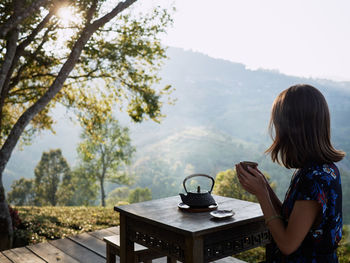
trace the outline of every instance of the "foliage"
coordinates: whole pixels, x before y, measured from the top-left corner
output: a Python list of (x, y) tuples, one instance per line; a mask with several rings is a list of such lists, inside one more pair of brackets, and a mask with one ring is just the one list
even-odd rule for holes
[[(44, 152), (41, 159), (36, 167), (34, 171), (35, 177), (34, 189), (35, 191), (35, 205), (45, 205), (50, 204), (54, 206), (61, 201), (59, 193), (70, 192), (72, 191), (69, 187), (70, 183), (70, 168), (67, 162), (63, 156), (61, 150), (57, 149), (58, 150), (51, 150), (48, 152)], [(62, 201), (68, 198), (64, 196)], [(63, 182), (60, 184), (61, 180)]]
[(57, 190), (57, 196), (58, 204), (68, 206), (75, 205), (74, 198), (74, 192), (76, 191), (74, 181), (73, 183), (72, 177), (72, 173), (70, 170), (67, 174), (66, 172), (61, 179), (61, 181)]
[(147, 141), (154, 136), (154, 142), (145, 146), (138, 146), (137, 158), (133, 166), (133, 170), (136, 176), (136, 186), (151, 188), (153, 198), (157, 198), (175, 195), (184, 190), (182, 184), (185, 177), (191, 174), (198, 173), (208, 174), (214, 177), (218, 173), (224, 169), (230, 168), (235, 160), (239, 161), (244, 158), (250, 158), (256, 160), (259, 153), (256, 149), (256, 145), (237, 140), (227, 134), (217, 130), (206, 127), (191, 126), (174, 133), (161, 140), (157, 139), (162, 136), (152, 134), (147, 136)]
[[(73, 169), (72, 173), (72, 177), (71, 184), (73, 186), (74, 190), (70, 203), (75, 206), (79, 206), (81, 205), (86, 206), (90, 206), (95, 204), (97, 199), (98, 191), (98, 186), (95, 179), (94, 175), (90, 173), (82, 167), (78, 167)], [(68, 203), (64, 204), (68, 206)]]
[(250, 263), (254, 262), (258, 263), (259, 262), (264, 262), (265, 260), (265, 248), (263, 247), (256, 247), (258, 248), (251, 249), (234, 255), (234, 257), (244, 261), (246, 262), (250, 262)]
[(344, 225), (343, 228), (343, 236), (341, 241), (337, 250), (337, 254), (339, 259), (339, 263), (349, 263), (350, 261), (350, 225)]
[(119, 215), (112, 210), (114, 209), (98, 207), (50, 207), (15, 207), (19, 212), (19, 216), (22, 222), (15, 231), (15, 237), (19, 240), (24, 240), (24, 245), (37, 243), (49, 240), (58, 239), (68, 236), (110, 227), (115, 226), (119, 224)]
[[(58, 177), (53, 180), (56, 188), (56, 199), (59, 205), (71, 206), (88, 205), (94, 205), (97, 197), (98, 187), (96, 184), (94, 176), (84, 170), (80, 167), (76, 167), (72, 172), (66, 172), (63, 176), (55, 175), (52, 177)], [(50, 187), (45, 187), (45, 184), (38, 182), (36, 183), (40, 186), (35, 186), (35, 179), (28, 179), (22, 178), (13, 182), (12, 189), (8, 194), (8, 202), (16, 206), (25, 205), (34, 205), (35, 203), (40, 204), (48, 204), (45, 199), (44, 193), (50, 190), (45, 190), (45, 188), (50, 189)], [(63, 170), (56, 164), (54, 169), (60, 169), (60, 171), (64, 171), (64, 167)], [(48, 176), (46, 172), (43, 176)], [(52, 172), (53, 172), (53, 169), (48, 169)], [(53, 165), (52, 161), (49, 165)], [(62, 176), (62, 180), (58, 178)], [(48, 154), (46, 152), (42, 155)], [(46, 179), (49, 183), (51, 181)]]
[(146, 201), (151, 200), (152, 198), (151, 190), (148, 188), (142, 188), (138, 187), (135, 189), (131, 190), (129, 195), (128, 198), (128, 202), (130, 203), (134, 203)]
[[(257, 202), (257, 200), (255, 196), (249, 193), (242, 188), (237, 177), (237, 175), (236, 170), (230, 169), (222, 172), (219, 172), (216, 176), (216, 181), (213, 192), (218, 195), (229, 197), (237, 198), (238, 199), (250, 201)], [(269, 183), (273, 190), (274, 189), (276, 188), (275, 183)], [(266, 174), (265, 175), (269, 182), (270, 178), (267, 174)]]
[(164, 160), (160, 158), (153, 159), (151, 155), (140, 162), (135, 164), (133, 168), (136, 175), (136, 185), (144, 188), (149, 187), (152, 193), (153, 198), (156, 199), (169, 196), (178, 194), (182, 187), (181, 182), (184, 179), (175, 174), (183, 174), (180, 169), (179, 170), (175, 163), (171, 164), (171, 160), (164, 158)]
[(131, 144), (128, 128), (122, 127), (119, 124), (117, 120), (110, 116), (109, 116), (102, 122), (95, 121), (95, 115), (82, 123), (84, 128), (81, 137), (83, 140), (78, 147), (78, 152), (82, 168), (95, 177), (95, 180), (99, 182), (101, 194), (101, 200), (102, 206), (105, 206), (105, 194), (104, 185), (105, 181), (108, 181), (119, 184), (129, 184), (130, 182), (129, 174), (121, 170), (121, 166), (129, 164), (135, 149)]
[(152, 194), (150, 189), (148, 188), (144, 188), (138, 187), (134, 189), (131, 189), (127, 187), (118, 187), (111, 191), (108, 195), (108, 197), (106, 201), (107, 206), (111, 206), (127, 204), (145, 201), (151, 200), (152, 198)]
[(12, 221), (12, 225), (14, 230), (18, 228), (22, 223), (20, 217), (19, 219), (18, 210), (15, 208), (10, 207), (12, 206), (8, 206), (10, 214)]
[(12, 189), (8, 194), (8, 201), (14, 205), (43, 205), (47, 204), (56, 205), (57, 203), (67, 205), (72, 205), (72, 197), (74, 190), (72, 183), (69, 165), (63, 156), (61, 150), (57, 149), (42, 153), (42, 157), (34, 171), (35, 179), (29, 179), (21, 178), (18, 180), (13, 182)]
[(129, 187), (123, 186), (125, 187), (118, 187), (113, 190), (110, 192), (109, 192), (107, 197), (106, 202), (107, 207), (112, 207), (116, 205), (121, 202), (124, 202), (129, 203), (127, 202), (130, 192), (130, 191)]
[(8, 202), (16, 206), (29, 205), (33, 205), (35, 196), (34, 189), (34, 179), (27, 179), (22, 177), (18, 180), (13, 181), (12, 186), (11, 185), (12, 190), (10, 192), (9, 191), (7, 196)]
[[(48, 105), (33, 118), (31, 125), (24, 133), (23, 140), (28, 141), (38, 131), (44, 129), (51, 129), (54, 122), (49, 109), (54, 107), (57, 102), (78, 110), (93, 110), (100, 112), (100, 116), (111, 110), (111, 106), (116, 103), (121, 106), (120, 101), (124, 99), (126, 108), (132, 118), (136, 121), (140, 121), (147, 115), (153, 119), (157, 119), (161, 116), (160, 112), (161, 102), (159, 97), (169, 92), (169, 85), (157, 91), (151, 87), (160, 80), (157, 73), (165, 56), (165, 49), (161, 46), (159, 37), (172, 22), (168, 12), (158, 7), (146, 14), (132, 15), (132, 11), (121, 14), (110, 21), (104, 17), (109, 12), (114, 8), (109, 1), (76, 1), (68, 0), (54, 6), (50, 1), (45, 1), (40, 10), (33, 10), (27, 19), (23, 20), (21, 26), (13, 28), (6, 37), (0, 40), (0, 61), (6, 61), (6, 44), (10, 43), (10, 34), (18, 34), (18, 40), (11, 44), (18, 47), (7, 78), (8, 83), (7, 92), (1, 94), (1, 145), (10, 132), (17, 120), (27, 109), (30, 104), (37, 102), (60, 75), (65, 62), (69, 61), (71, 52), (77, 49), (76, 43), (82, 38), (82, 33), (92, 29), (87, 26), (103, 17), (101, 27), (96, 27), (92, 35), (82, 47), (80, 56), (59, 92)], [(16, 15), (16, 6), (9, 2), (0, 6), (1, 19), (0, 24), (5, 24), (11, 15)], [(70, 21), (65, 21), (56, 14), (60, 8), (69, 8), (73, 13)], [(29, 7), (34, 1), (25, 1), (24, 6)]]

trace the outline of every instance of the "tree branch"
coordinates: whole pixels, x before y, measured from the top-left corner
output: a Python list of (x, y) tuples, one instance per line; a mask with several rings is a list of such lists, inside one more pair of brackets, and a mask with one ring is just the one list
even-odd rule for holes
[[(10, 88), (9, 90), (16, 86), (19, 82), (21, 78), (20, 78), (26, 66), (28, 66), (35, 58), (37, 54), (41, 49), (45, 43), (48, 39), (47, 37), (49, 32), (50, 32), (51, 28), (49, 27), (45, 33), (43, 37), (41, 42), (33, 54), (30, 54), (30, 56), (26, 64), (24, 64), (18, 69), (17, 74), (12, 80), (10, 77), (12, 75), (13, 70), (9, 76), (8, 76), (7, 80), (8, 80), (7, 86), (9, 86), (5, 88), (11, 87)], [(24, 45), (23, 45), (16, 55), (14, 61), (12, 70), (16, 67), (20, 57), (23, 56), (23, 55), (25, 52), (24, 48), (27, 46)], [(10, 80), (11, 80), (11, 85), (10, 84)]]
[(48, 2), (48, 0), (38, 0), (33, 2), (30, 6), (26, 8), (22, 8), (19, 12), (15, 12), (6, 22), (1, 25), (0, 26), (0, 38), (4, 38), (7, 34), (9, 32), (18, 26), (18, 24), (28, 17), (34, 12), (42, 6)]
[[(33, 91), (31, 92), (27, 94), (26, 93), (26, 98), (25, 102), (33, 100), (37, 97), (38, 93), (37, 93)], [(17, 98), (9, 98), (8, 101), (10, 103), (13, 105), (18, 104), (20, 104), (24, 103), (23, 99), (22, 102), (19, 98), (15, 99)]]
[[(95, 67), (95, 68), (90, 70), (87, 74), (71, 76), (68, 76), (67, 79), (76, 80), (78, 80), (72, 83), (81, 83), (81, 81), (86, 81), (90, 79), (106, 78), (115, 79), (115, 77), (110, 74), (104, 73), (106, 74), (95, 74), (97, 75), (93, 74), (97, 72), (101, 69), (99, 67)], [(21, 74), (19, 74), (22, 70), (22, 68), (26, 65), (23, 65), (18, 71), (17, 75), (12, 79), (11, 84), (10, 91), (14, 87), (21, 81), (29, 78), (33, 80), (37, 78), (48, 77), (56, 78), (59, 74), (51, 73), (40, 73), (33, 75), (29, 77), (25, 76), (26, 77), (21, 77)], [(11, 96), (18, 94), (18, 92), (23, 90), (24, 89), (19, 89), (15, 91), (10, 93), (10, 97)], [(79, 80), (82, 79), (84, 80)]]
[(17, 42), (19, 33), (18, 30), (13, 30), (9, 36), (6, 47), (7, 51), (1, 68), (0, 71), (0, 141), (2, 141), (2, 115), (3, 103), (5, 100), (5, 93), (7, 93), (7, 91), (4, 87), (6, 83), (7, 77), (8, 75), (11, 71), (12, 64), (15, 56), (17, 46)]
[(9, 71), (16, 53), (18, 36), (19, 35), (18, 30), (13, 30), (9, 36), (6, 45), (6, 49), (7, 51), (5, 55), (3, 63), (0, 70), (0, 93), (2, 93), (3, 87)]
[[(89, 73), (83, 75), (69, 76), (68, 75), (68, 79), (82, 79), (89, 78), (87, 79), (105, 78), (115, 78), (109, 74), (102, 74), (94, 75), (93, 73), (97, 72), (100, 69), (94, 69), (90, 71), (89, 72)], [(44, 74), (36, 74), (31, 76), (31, 80), (32, 79), (43, 77), (57, 77), (57, 74), (50, 73), (46, 73)]]
[[(33, 41), (35, 37), (44, 27), (48, 22), (54, 13), (51, 10), (50, 13), (46, 16), (26, 39), (16, 48), (17, 43), (18, 39), (18, 32), (17, 35), (17, 40), (14, 39), (8, 43), (8, 48), (12, 48), (15, 53), (12, 59), (10, 67), (7, 72), (5, 77), (5, 81), (1, 84), (2, 78), (1, 74), (0, 81), (0, 95), (1, 93), (0, 100), (0, 132), (2, 127), (2, 111), (5, 100), (8, 95), (10, 88), (11, 77), (13, 73), (15, 68), (17, 65), (20, 58), (23, 54), (26, 47)], [(20, 70), (16, 77), (20, 76)], [(13, 35), (16, 31), (12, 31)], [(0, 140), (1, 138), (1, 131), (0, 133)], [(4, 68), (3, 66), (1, 70)], [(45, 40), (45, 35), (44, 38)]]
[(18, 55), (16, 52), (16, 55), (20, 56), (22, 55), (21, 51), (22, 53), (26, 47), (31, 43), (40, 31), (44, 28), (51, 18), (53, 16), (54, 12), (55, 11), (51, 10), (50, 11), (45, 17), (32, 32), (18, 47)]
[(114, 17), (137, 1), (138, 0), (127, 0), (123, 2), (119, 2), (117, 6), (109, 13), (97, 20), (92, 23), (92, 27), (94, 28), (94, 32), (95, 31), (114, 18)]
[(92, 4), (90, 9), (89, 9), (87, 13), (86, 20), (87, 21), (85, 25), (85, 26), (89, 25), (92, 19), (97, 7), (97, 2), (99, 1), (95, 0)]

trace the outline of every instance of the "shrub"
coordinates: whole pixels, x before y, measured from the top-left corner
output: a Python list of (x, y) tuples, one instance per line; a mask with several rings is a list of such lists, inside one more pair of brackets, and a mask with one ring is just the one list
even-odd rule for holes
[(14, 208), (13, 209), (10, 205), (8, 206), (10, 215), (12, 220), (12, 225), (14, 230), (18, 228), (20, 226), (21, 222), (20, 218), (18, 214), (18, 210)]
[(86, 207), (83, 206), (79, 207), (16, 207), (18, 210), (18, 215), (21, 221), (21, 223), (14, 232), (15, 240), (17, 240), (16, 246), (24, 246), (29, 244), (33, 244), (49, 240), (60, 239), (70, 235), (74, 235), (87, 232), (119, 225), (119, 219), (118, 215), (112, 208), (94, 207)]

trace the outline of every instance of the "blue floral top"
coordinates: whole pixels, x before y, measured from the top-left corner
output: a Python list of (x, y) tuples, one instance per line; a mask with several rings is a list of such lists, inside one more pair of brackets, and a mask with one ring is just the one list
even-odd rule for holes
[(339, 242), (342, 236), (342, 199), (341, 180), (339, 171), (335, 164), (327, 164), (323, 165), (314, 165), (298, 170), (292, 178), (290, 185), (285, 197), (282, 207), (282, 215), (287, 223), (293, 208), (295, 201), (300, 200), (315, 200), (322, 206), (322, 217), (318, 226), (313, 226), (298, 249), (292, 254), (287, 256), (283, 256), (276, 245), (272, 255), (273, 262), (304, 263), (334, 263), (338, 262), (336, 251)]

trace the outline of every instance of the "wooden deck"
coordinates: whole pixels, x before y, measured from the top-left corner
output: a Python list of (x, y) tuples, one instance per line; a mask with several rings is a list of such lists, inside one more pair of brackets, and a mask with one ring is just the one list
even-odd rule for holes
[[(81, 234), (63, 239), (55, 240), (44, 243), (40, 243), (35, 245), (31, 245), (24, 247), (16, 248), (0, 252), (0, 263), (41, 263), (48, 262), (71, 263), (106, 263), (106, 245), (104, 241), (102, 241), (103, 237), (119, 234), (119, 227), (112, 227), (105, 229)], [(245, 262), (232, 258), (227, 258), (214, 262), (221, 263), (243, 263)], [(167, 262), (165, 257), (152, 261), (155, 263), (163, 263)], [(117, 256), (117, 262), (119, 262), (119, 258)]]

